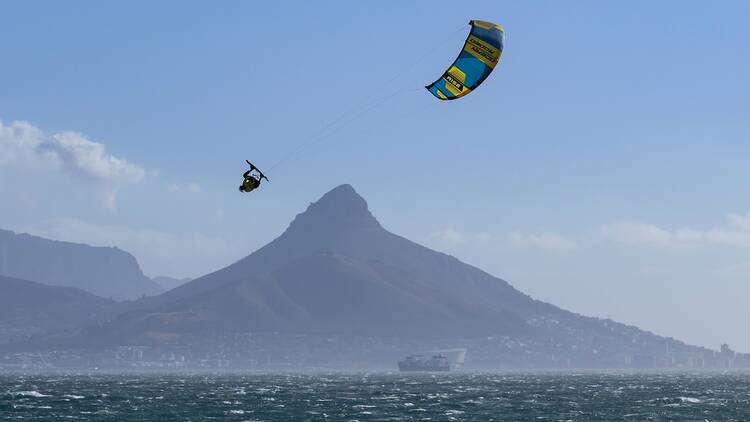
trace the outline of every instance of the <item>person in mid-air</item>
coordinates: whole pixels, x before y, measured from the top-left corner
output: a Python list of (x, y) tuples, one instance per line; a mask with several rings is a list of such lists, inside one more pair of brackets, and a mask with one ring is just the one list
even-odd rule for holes
[[(247, 160), (246, 161), (250, 166), (251, 168), (243, 174), (243, 179), (242, 185), (239, 186), (239, 191), (243, 192), (248, 193), (259, 187), (262, 179), (266, 179), (268, 182), (268, 179), (260, 170)], [(255, 171), (258, 174), (254, 174)]]

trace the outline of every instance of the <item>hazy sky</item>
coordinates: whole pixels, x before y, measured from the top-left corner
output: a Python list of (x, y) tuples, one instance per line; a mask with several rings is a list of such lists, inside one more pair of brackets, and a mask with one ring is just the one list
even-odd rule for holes
[[(350, 183), (369, 201), (371, 209), (386, 228), (485, 269), (531, 295), (579, 313), (614, 319), (714, 349), (724, 340), (739, 350), (750, 351), (746, 323), (750, 318), (750, 59), (750, 2), (597, 2), (286, 2), (29, 2), (0, 4), (0, 227), (61, 239), (118, 246), (135, 254), (147, 275), (197, 276), (235, 261), (279, 235), (297, 213), (337, 184)], [(499, 22), (506, 28), (506, 46), (501, 64), (480, 89), (459, 101), (439, 102), (421, 87), (439, 77), (458, 53), (473, 18)], [(246, 157), (267, 169), (331, 124), (325, 138), (268, 172), (272, 183), (249, 195), (237, 193)]]

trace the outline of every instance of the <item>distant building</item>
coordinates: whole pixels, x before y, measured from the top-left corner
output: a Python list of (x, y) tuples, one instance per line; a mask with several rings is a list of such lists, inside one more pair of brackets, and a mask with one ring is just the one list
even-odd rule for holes
[(640, 355), (634, 355), (631, 360), (633, 366), (637, 368), (652, 368), (656, 366), (656, 359), (651, 355), (647, 355), (644, 354)]
[(725, 368), (731, 368), (735, 367), (735, 352), (730, 348), (728, 344), (725, 343), (720, 345), (720, 351), (718, 356), (719, 362), (719, 366)]

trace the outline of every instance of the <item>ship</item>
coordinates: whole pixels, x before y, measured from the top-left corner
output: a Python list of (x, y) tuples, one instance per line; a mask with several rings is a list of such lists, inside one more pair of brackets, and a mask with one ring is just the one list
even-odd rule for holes
[(450, 371), (450, 363), (445, 355), (441, 354), (437, 354), (428, 359), (423, 355), (412, 355), (408, 356), (402, 361), (398, 361), (399, 370), (404, 372), (409, 371), (422, 371), (426, 372), (437, 371)]

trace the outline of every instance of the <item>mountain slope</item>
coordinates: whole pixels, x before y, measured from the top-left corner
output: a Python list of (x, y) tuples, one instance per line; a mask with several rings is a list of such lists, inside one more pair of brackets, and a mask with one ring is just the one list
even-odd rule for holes
[[(240, 320), (244, 328), (283, 329), (297, 332), (320, 331), (362, 332), (363, 321), (368, 321), (366, 332), (373, 334), (404, 333), (421, 334), (427, 336), (530, 331), (523, 318), (534, 308), (557, 309), (527, 297), (505, 282), (444, 254), (433, 251), (386, 231), (369, 212), (366, 202), (348, 185), (342, 185), (329, 192), (296, 218), (279, 238), (247, 257), (223, 269), (180, 286), (159, 296), (143, 301), (151, 318), (149, 326), (154, 323), (154, 311), (169, 310), (169, 322), (179, 325), (173, 311), (186, 311), (185, 319), (204, 327), (210, 320), (223, 327), (234, 326)], [(359, 324), (332, 321), (329, 316), (315, 311), (338, 309), (336, 315), (344, 321), (360, 320)], [(233, 305), (221, 306), (220, 296)], [(306, 289), (315, 294), (299, 294)], [(320, 304), (310, 303), (316, 297)], [(210, 306), (210, 300), (215, 300), (216, 306)], [(352, 306), (358, 300), (367, 302)]]
[(150, 299), (151, 305), (160, 305), (198, 295), (225, 284), (245, 280), (275, 271), (298, 259), (322, 252), (332, 252), (369, 262), (386, 264), (391, 268), (400, 270), (406, 275), (429, 279), (431, 288), (439, 287), (451, 291), (459, 291), (462, 296), (481, 303), (489, 303), (484, 288), (496, 289), (505, 305), (512, 306), (514, 302), (526, 303), (528, 298), (505, 282), (471, 266), (467, 265), (448, 255), (431, 250), (385, 230), (371, 214), (364, 199), (358, 195), (350, 185), (342, 185), (327, 193), (318, 201), (310, 205), (306, 211), (296, 216), (288, 228), (280, 237), (243, 259), (225, 268), (192, 281), (162, 295)]
[(111, 247), (93, 247), (88, 245), (57, 241), (47, 239), (26, 234), (16, 234), (10, 231), (0, 230), (0, 275), (35, 281), (50, 285), (75, 287), (105, 298), (120, 300), (133, 299), (146, 295), (154, 295), (163, 291), (158, 285), (143, 274), (135, 258), (127, 252)]
[(532, 329), (517, 315), (501, 307), (482, 307), (450, 291), (430, 285), (429, 280), (415, 276), (405, 280), (403, 272), (377, 261), (366, 261), (336, 253), (320, 252), (293, 261), (272, 273), (224, 284), (207, 292), (168, 304), (147, 312), (133, 313), (121, 318), (110, 329), (119, 338), (139, 338), (139, 333), (149, 332), (190, 333), (203, 330), (216, 331), (276, 331), (293, 333), (423, 337), (476, 336), (490, 332), (520, 335)]
[(154, 277), (150, 279), (157, 284), (165, 291), (171, 290), (191, 280), (190, 278), (185, 278), (179, 279), (170, 277), (162, 276)]
[(57, 330), (63, 330), (75, 328), (82, 325), (100, 323), (113, 316), (116, 312), (115, 303), (78, 289), (68, 287), (50, 286), (35, 282), (0, 276), (0, 343), (8, 343), (26, 339), (31, 336)]

